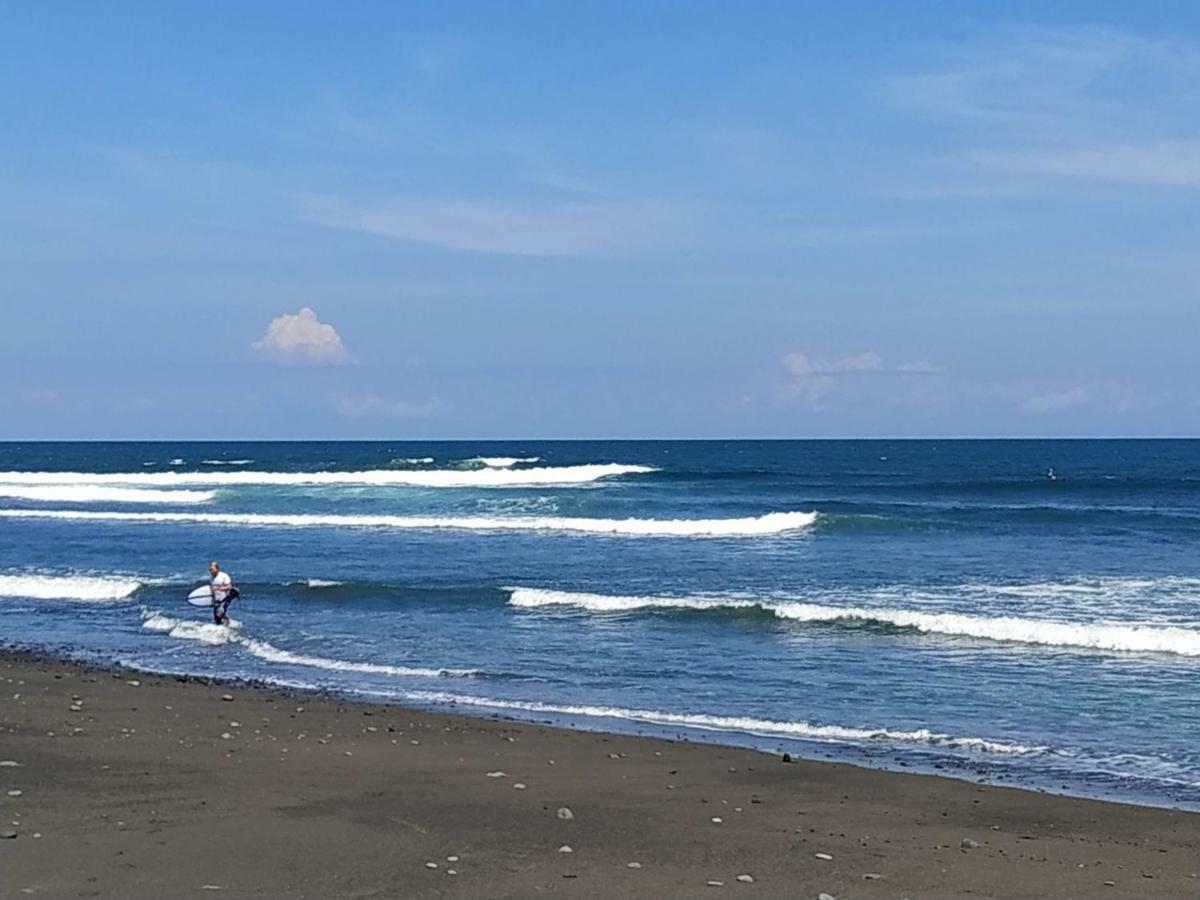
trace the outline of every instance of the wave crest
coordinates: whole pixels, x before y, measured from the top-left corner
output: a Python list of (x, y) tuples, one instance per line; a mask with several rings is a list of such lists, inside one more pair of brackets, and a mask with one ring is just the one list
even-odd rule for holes
[(59, 576), (35, 574), (0, 575), (0, 596), (4, 597), (46, 600), (66, 600), (84, 602), (101, 602), (118, 601), (128, 598), (142, 586), (140, 582), (134, 580), (109, 577), (69, 576)]
[(0, 473), (0, 483), (20, 485), (59, 485), (82, 484), (92, 485), (165, 486), (190, 485), (213, 486), (399, 486), (438, 488), (472, 488), (583, 484), (622, 475), (651, 473), (658, 470), (650, 466), (602, 463), (558, 467), (406, 470), (398, 469), (356, 471), (284, 472), (253, 471), (96, 473), (72, 472), (24, 472), (16, 471)]
[(715, 611), (737, 609), (757, 609), (783, 620), (812, 623), (845, 624), (877, 624), (926, 633), (1010, 643), (1123, 652), (1164, 653), (1200, 658), (1200, 630), (1173, 626), (1138, 624), (1070, 622), (1009, 616), (973, 616), (956, 613), (919, 611), (903, 609), (821, 605), (794, 601), (728, 597), (667, 597), (611, 596), (517, 587), (511, 588), (510, 605), (527, 608), (564, 606), (601, 614), (650, 610), (688, 610)]
[(89, 510), (46, 510), (2, 509), (0, 518), (37, 518), (73, 521), (105, 521), (203, 524), (258, 527), (334, 527), (400, 529), (443, 529), (481, 531), (559, 531), (632, 536), (680, 537), (763, 536), (805, 529), (815, 522), (818, 514), (811, 512), (778, 512), (750, 518), (697, 520), (612, 519), (535, 516), (489, 517), (450, 517), (330, 514), (283, 514), (95, 511)]

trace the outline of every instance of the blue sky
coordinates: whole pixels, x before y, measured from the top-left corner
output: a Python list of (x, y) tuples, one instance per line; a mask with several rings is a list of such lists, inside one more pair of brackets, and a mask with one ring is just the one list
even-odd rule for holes
[(1200, 415), (1200, 7), (1190, 4), (1067, 3), (835, 3), (361, 4), (27, 4), (7, 9), (0, 56), (0, 438), (323, 438), (1199, 435)]

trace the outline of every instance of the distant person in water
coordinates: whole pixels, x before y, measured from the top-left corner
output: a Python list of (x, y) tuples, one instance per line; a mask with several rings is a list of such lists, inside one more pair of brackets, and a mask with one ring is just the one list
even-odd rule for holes
[(1047, 476), (1048, 480), (1054, 481), (1057, 480), (1057, 476), (1053, 467), (1048, 468)]
[(229, 621), (227, 610), (231, 602), (239, 596), (239, 592), (233, 584), (229, 574), (221, 570), (219, 563), (212, 560), (209, 565), (210, 585), (212, 592), (212, 607), (214, 623), (228, 625)]

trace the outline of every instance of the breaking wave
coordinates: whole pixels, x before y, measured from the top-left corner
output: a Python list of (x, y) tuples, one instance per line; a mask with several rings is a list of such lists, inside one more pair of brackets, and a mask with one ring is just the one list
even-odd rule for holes
[(854, 625), (875, 624), (926, 633), (1010, 643), (1126, 652), (1165, 653), (1200, 658), (1200, 629), (1142, 624), (1069, 622), (1009, 616), (976, 616), (954, 613), (854, 606), (829, 606), (787, 600), (728, 597), (685, 597), (613, 596), (516, 587), (511, 589), (510, 605), (527, 608), (570, 607), (596, 613), (615, 613), (654, 610), (758, 610), (787, 621)]
[(78, 576), (60, 576), (37, 574), (9, 574), (0, 576), (0, 596), (4, 597), (46, 600), (65, 600), (83, 602), (101, 602), (118, 601), (128, 598), (142, 586), (139, 581), (110, 577)]
[(209, 524), (227, 526), (272, 527), (328, 527), (406, 529), (442, 529), (484, 531), (559, 531), (620, 535), (670, 537), (762, 536), (806, 529), (818, 518), (815, 512), (776, 512), (757, 517), (697, 520), (613, 519), (534, 516), (490, 517), (456, 517), (319, 514), (281, 514), (103, 511), (2, 509), (0, 518), (37, 518), (76, 521), (105, 521)]
[(282, 472), (254, 471), (98, 473), (72, 472), (0, 472), (0, 483), (26, 485), (92, 485), (165, 486), (188, 485), (215, 486), (368, 486), (459, 487), (510, 487), (582, 484), (622, 475), (651, 473), (658, 470), (650, 466), (604, 463), (558, 467), (407, 470), (399, 469), (356, 471)]

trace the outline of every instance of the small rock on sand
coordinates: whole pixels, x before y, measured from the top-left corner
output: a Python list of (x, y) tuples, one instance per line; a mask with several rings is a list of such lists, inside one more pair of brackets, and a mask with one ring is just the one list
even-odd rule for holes
[(220, 699), (223, 701), (229, 702), (234, 700), (233, 695), (229, 694), (223, 694)]
[(525, 790), (527, 786), (523, 783), (518, 782), (513, 784), (513, 788), (516, 790)]
[(500, 771), (494, 771), (486, 773), (486, 777), (491, 778), (503, 778), (507, 777), (507, 773)]
[(720, 817), (712, 817), (711, 822), (715, 824), (721, 824), (724, 820)]
[(632, 869), (641, 869), (643, 865), (639, 862), (627, 862), (627, 868)]
[(558, 848), (558, 853), (573, 853), (573, 847), (564, 844)]
[(815, 858), (826, 861), (830, 861), (834, 858), (829, 854), (821, 852), (814, 854)]
[(736, 880), (741, 883), (745, 883), (747, 884), (754, 883), (755, 879), (751, 875), (747, 874), (741, 874), (743, 875), (738, 875)]
[(456, 856), (449, 856), (446, 858), (448, 862), (453, 863), (457, 863), (461, 857), (454, 855)]
[(427, 869), (438, 869), (439, 867), (437, 863), (431, 861), (424, 864)]
[(12, 789), (7, 792), (8, 797), (18, 797), (22, 796), (22, 790), (18, 789)]
[(556, 811), (557, 818), (561, 820), (573, 820), (574, 816), (572, 810), (567, 807), (561, 807)]
[(880, 874), (876, 873), (866, 873), (862, 876), (864, 880), (878, 880), (884, 877)]
[(725, 882), (714, 880), (710, 880), (706, 882), (706, 886), (715, 887), (723, 887)]
[(135, 679), (126, 680), (126, 684), (130, 686), (136, 687), (140, 686), (141, 682)]
[(4, 831), (0, 831), (0, 839), (5, 840), (10, 840), (18, 838), (18, 832), (10, 830), (6, 830)]
[(22, 764), (14, 760), (2, 760), (0, 763), (0, 767), (18, 767)]
[(963, 838), (960, 844), (962, 849), (976, 849), (980, 847), (980, 844), (975, 840), (968, 838)]
[(818, 900), (837, 900), (834, 896), (829, 894), (825, 892), (821, 892), (818, 896)]

